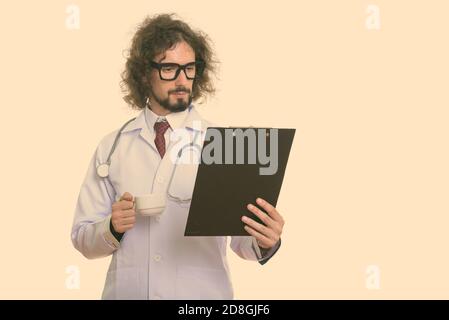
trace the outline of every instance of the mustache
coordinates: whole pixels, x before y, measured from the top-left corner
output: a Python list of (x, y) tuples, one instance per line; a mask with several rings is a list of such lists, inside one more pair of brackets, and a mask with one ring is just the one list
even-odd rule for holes
[(189, 93), (190, 93), (190, 90), (186, 88), (178, 88), (180, 89), (171, 90), (170, 89), (169, 94), (182, 92)]

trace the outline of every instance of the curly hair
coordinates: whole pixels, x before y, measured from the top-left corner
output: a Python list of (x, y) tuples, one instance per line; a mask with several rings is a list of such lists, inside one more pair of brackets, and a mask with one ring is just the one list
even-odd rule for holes
[(194, 31), (184, 22), (180, 20), (176, 20), (172, 18), (175, 14), (163, 14), (147, 17), (138, 28), (132, 40), (132, 44), (127, 57), (126, 66), (121, 75), (122, 80), (120, 84), (122, 91), (125, 95), (123, 98), (133, 109), (144, 109), (146, 105), (146, 99), (152, 95), (152, 91), (147, 79), (150, 61), (156, 56), (175, 46), (179, 42), (184, 41), (190, 45), (194, 51), (196, 60), (200, 60), (204, 62), (204, 68), (200, 77), (194, 80), (192, 90), (192, 100), (196, 101), (199, 99), (215, 93), (215, 88), (212, 82), (211, 76), (216, 74), (216, 66), (218, 62), (215, 60), (210, 41), (207, 35), (200, 31)]

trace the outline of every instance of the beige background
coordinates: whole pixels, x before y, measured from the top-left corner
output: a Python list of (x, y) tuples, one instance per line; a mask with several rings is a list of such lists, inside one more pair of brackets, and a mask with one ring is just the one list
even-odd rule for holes
[[(136, 26), (148, 13), (175, 12), (193, 26), (207, 32), (214, 42), (221, 65), (217, 96), (199, 109), (207, 119), (228, 125), (262, 125), (297, 128), (297, 132), (278, 206), (286, 221), (282, 249), (266, 266), (241, 260), (229, 250), (235, 294), (237, 299), (368, 298), (449, 298), (449, 220), (448, 83), (449, 65), (448, 58), (449, 3), (445, 1), (360, 1), (73, 1), (80, 8), (80, 30), (71, 30), (66, 27), (68, 1), (2, 1), (0, 5), (1, 73), (1, 229), (0, 298), (99, 299), (109, 259), (87, 260), (71, 246), (70, 232), (76, 200), (90, 157), (101, 138), (135, 115), (122, 100), (119, 83), (124, 64), (123, 51), (127, 49)], [(380, 30), (366, 28), (373, 17), (368, 5), (377, 5), (380, 11)], [(79, 270), (79, 290), (66, 285), (74, 276), (69, 265)]]

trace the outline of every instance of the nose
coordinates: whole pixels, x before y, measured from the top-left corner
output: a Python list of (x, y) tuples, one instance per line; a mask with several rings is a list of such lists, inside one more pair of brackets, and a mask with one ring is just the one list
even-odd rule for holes
[(178, 76), (175, 80), (176, 87), (177, 86), (181, 85), (185, 85), (191, 80), (187, 79), (185, 72), (183, 71), (185, 70), (181, 70)]

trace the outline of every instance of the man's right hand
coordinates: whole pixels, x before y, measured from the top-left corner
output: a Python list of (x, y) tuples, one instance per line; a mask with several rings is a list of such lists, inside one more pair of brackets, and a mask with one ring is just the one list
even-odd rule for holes
[(124, 233), (128, 230), (134, 227), (135, 219), (135, 211), (133, 207), (134, 203), (133, 201), (133, 197), (130, 193), (126, 192), (120, 197), (120, 200), (112, 204), (112, 213), (111, 222), (114, 229), (117, 233)]

